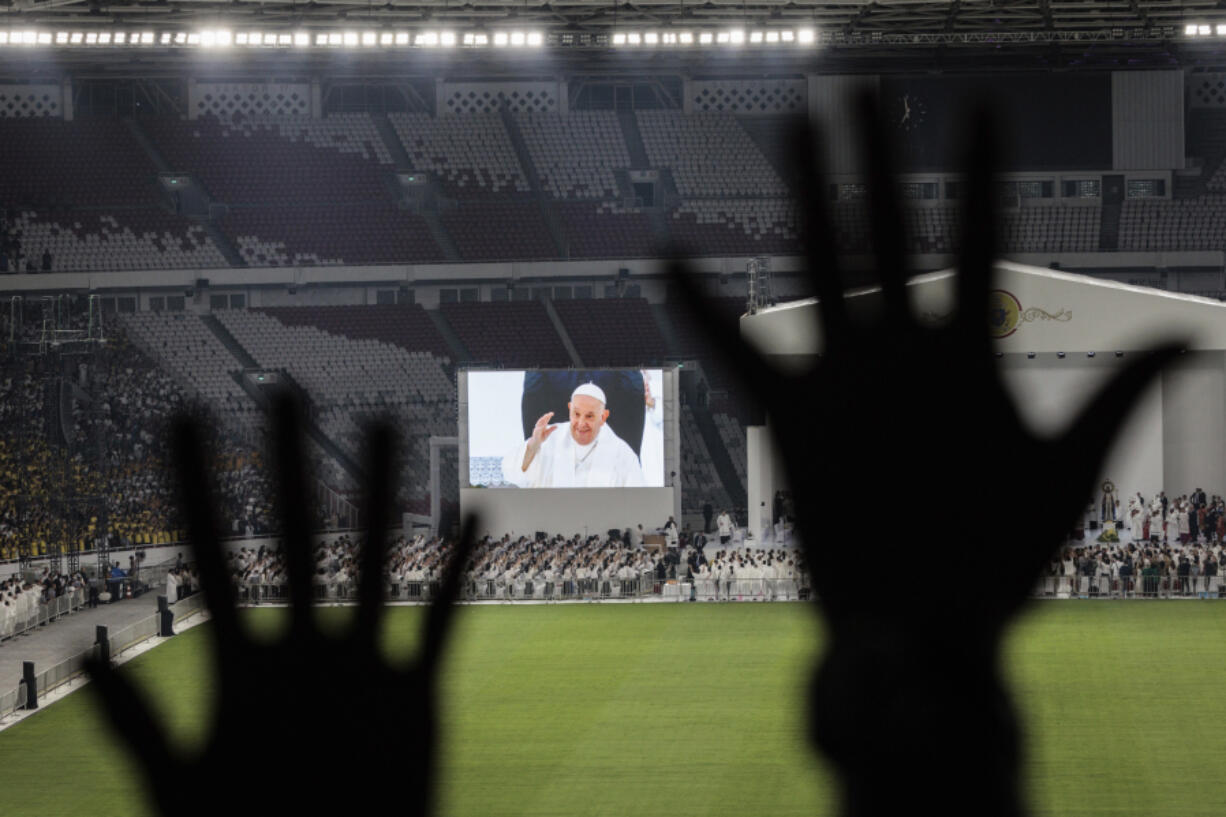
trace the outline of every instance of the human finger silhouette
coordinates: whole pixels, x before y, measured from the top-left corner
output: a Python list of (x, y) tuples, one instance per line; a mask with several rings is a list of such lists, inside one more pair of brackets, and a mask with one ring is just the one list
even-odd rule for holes
[(215, 722), (198, 752), (175, 747), (126, 676), (105, 663), (93, 662), (88, 668), (105, 714), (144, 770), (155, 807), (164, 815), (214, 817), (219, 814), (338, 814), (350, 812), (359, 800), (377, 803), (394, 798), (403, 814), (422, 815), (432, 811), (438, 731), (436, 682), (463, 570), (473, 547), (475, 519), (467, 519), (459, 542), (450, 553), (438, 595), (427, 611), (421, 648), (409, 664), (395, 665), (379, 654), (377, 636), (383, 589), (383, 568), (393, 487), (395, 435), (388, 425), (376, 426), (369, 437), (365, 477), (367, 536), (360, 559), (359, 604), (353, 627), (338, 635), (320, 632), (310, 602), (312, 553), (303, 467), (301, 406), (288, 395), (275, 400), (273, 421), (280, 480), (283, 544), (289, 567), (291, 624), (284, 636), (270, 643), (255, 641), (240, 627), (215, 525), (199, 424), (182, 418), (174, 428), (174, 449), (182, 477), (183, 501), (215, 635), (218, 682)]
[[(817, 298), (823, 349), (816, 366), (803, 373), (783, 373), (733, 332), (711, 332), (709, 341), (765, 406), (796, 502), (797, 521), (826, 624), (827, 646), (812, 679), (809, 714), (812, 740), (838, 771), (846, 814), (859, 817), (933, 808), (944, 814), (998, 817), (1020, 814), (1018, 728), (997, 667), (1002, 633), (1083, 505), (1114, 437), (1140, 394), (1180, 347), (1172, 343), (1130, 360), (1064, 433), (1051, 439), (1034, 435), (1023, 425), (997, 371), (986, 321), (996, 226), (990, 175), (996, 163), (996, 132), (986, 108), (972, 117), (956, 282), (957, 314), (940, 327), (919, 322), (908, 307), (905, 235), (888, 140), (871, 96), (858, 99), (858, 128), (868, 157), (872, 244), (878, 289), (853, 313), (848, 309), (811, 127), (799, 125), (795, 145), (809, 273)], [(699, 289), (681, 261), (672, 264), (672, 279), (699, 323), (708, 326)], [(892, 485), (890, 517), (883, 519), (876, 486)], [(970, 555), (971, 566), (942, 559), (940, 554)], [(929, 573), (908, 569), (917, 563), (935, 566)]]

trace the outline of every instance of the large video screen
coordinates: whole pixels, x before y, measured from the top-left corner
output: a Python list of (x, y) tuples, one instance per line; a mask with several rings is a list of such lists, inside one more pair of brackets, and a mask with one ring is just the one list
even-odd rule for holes
[(468, 371), (467, 401), (468, 487), (509, 488), (664, 487), (664, 416), (663, 371), (659, 369), (624, 370)]

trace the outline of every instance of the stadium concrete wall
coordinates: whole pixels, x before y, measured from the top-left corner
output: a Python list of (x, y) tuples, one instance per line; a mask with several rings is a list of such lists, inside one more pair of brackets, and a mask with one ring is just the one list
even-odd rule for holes
[(623, 530), (641, 523), (647, 531), (660, 527), (675, 513), (674, 488), (660, 488), (506, 489), (460, 489), (461, 508), (464, 514), (475, 512), (481, 517), (479, 533), (500, 536), (506, 533), (530, 536), (536, 532), (591, 535), (602, 534), (611, 529)]

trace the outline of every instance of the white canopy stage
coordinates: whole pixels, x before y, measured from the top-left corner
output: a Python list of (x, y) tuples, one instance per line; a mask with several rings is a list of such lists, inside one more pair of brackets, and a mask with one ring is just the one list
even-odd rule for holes
[[(1213, 300), (1001, 261), (997, 263), (987, 327), (994, 336), (1005, 383), (1026, 422), (1039, 433), (1060, 431), (1129, 355), (1151, 348), (1160, 338), (1189, 337), (1188, 351), (1146, 391), (1118, 438), (1099, 481), (1112, 480), (1122, 501), (1139, 491), (1149, 500), (1161, 490), (1176, 496), (1201, 488), (1209, 494), (1226, 494), (1226, 304)], [(783, 366), (805, 366), (820, 349), (820, 317), (816, 300), (808, 299), (767, 308), (741, 318), (741, 334)], [(751, 516), (783, 486), (783, 469), (769, 435), (769, 426), (748, 429), (748, 505)], [(914, 313), (934, 323), (948, 318), (955, 309), (954, 272), (949, 270), (911, 278), (909, 292)], [(852, 317), (875, 305), (875, 288), (848, 292), (848, 307)]]

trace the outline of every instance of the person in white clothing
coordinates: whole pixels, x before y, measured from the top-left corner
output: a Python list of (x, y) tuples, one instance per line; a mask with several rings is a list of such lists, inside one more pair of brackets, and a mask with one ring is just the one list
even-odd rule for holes
[(532, 436), (503, 457), (502, 470), (505, 481), (523, 488), (550, 487), (641, 487), (645, 485), (641, 464), (631, 448), (607, 424), (609, 412), (604, 391), (590, 382), (574, 389), (569, 404), (569, 434), (554, 434), (564, 423), (549, 424), (553, 411), (541, 416), (534, 427)]
[(733, 524), (731, 516), (726, 509), (723, 509), (716, 520), (717, 529), (721, 546), (726, 546), (731, 538), (733, 530)]

